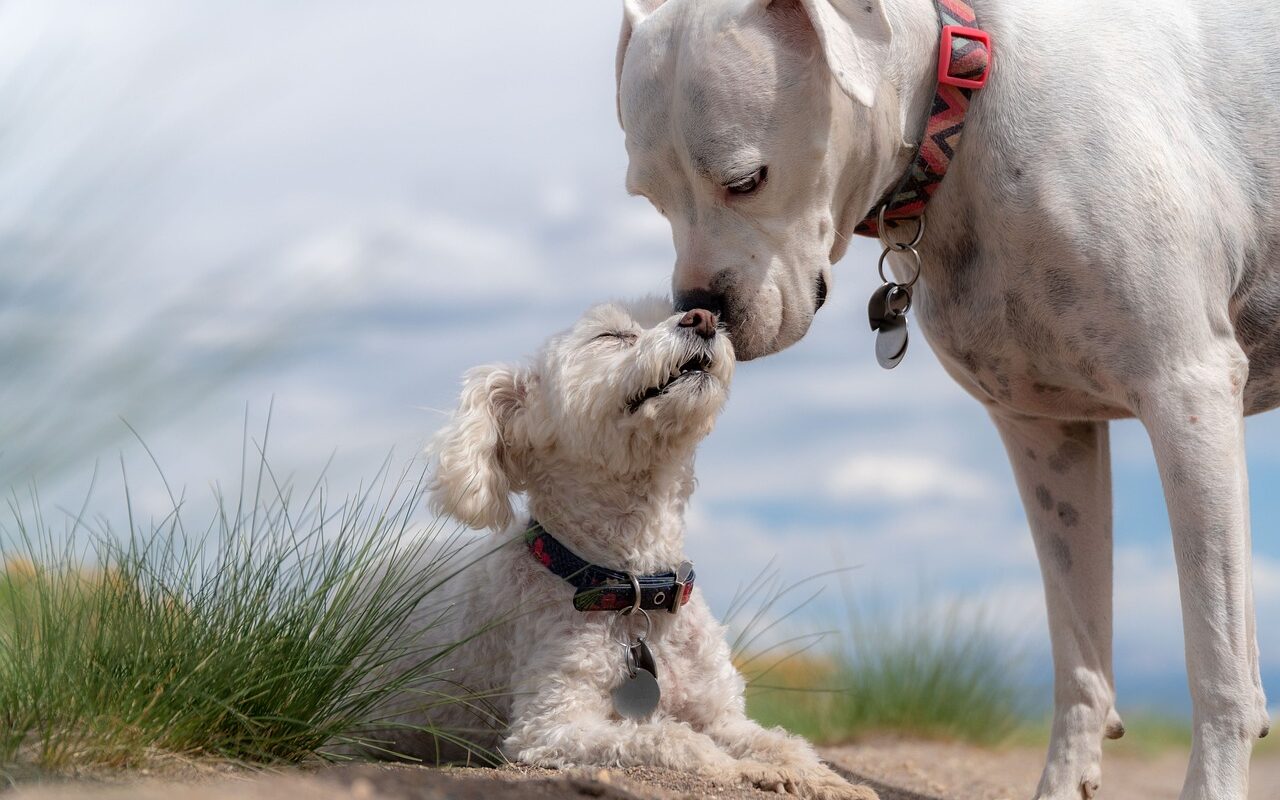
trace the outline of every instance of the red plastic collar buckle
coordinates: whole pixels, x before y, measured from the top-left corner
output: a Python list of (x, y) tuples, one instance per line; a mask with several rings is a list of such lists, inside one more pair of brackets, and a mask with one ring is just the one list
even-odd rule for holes
[[(981, 89), (986, 83), (990, 72), (991, 58), (991, 42), (989, 34), (976, 28), (949, 25), (942, 28), (939, 57), (938, 76), (939, 84), (971, 89)], [(955, 39), (968, 40), (981, 46), (957, 50)], [(975, 68), (980, 68), (981, 72), (975, 77), (963, 77), (959, 75), (972, 74)]]

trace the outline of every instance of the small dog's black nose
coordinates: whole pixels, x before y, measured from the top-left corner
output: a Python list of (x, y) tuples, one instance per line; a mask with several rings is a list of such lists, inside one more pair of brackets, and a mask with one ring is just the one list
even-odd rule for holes
[(678, 323), (678, 327), (690, 329), (700, 337), (706, 340), (712, 339), (716, 334), (716, 315), (705, 309), (697, 308), (688, 311)]

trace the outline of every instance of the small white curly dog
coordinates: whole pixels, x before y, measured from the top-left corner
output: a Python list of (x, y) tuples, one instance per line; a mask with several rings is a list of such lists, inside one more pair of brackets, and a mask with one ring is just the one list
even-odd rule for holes
[[(493, 629), (446, 656), (447, 679), (486, 699), (490, 728), (476, 744), (498, 748), (510, 760), (543, 767), (646, 766), (699, 773), (725, 783), (744, 784), (816, 798), (876, 799), (872, 789), (851, 785), (822, 763), (808, 743), (779, 729), (764, 729), (744, 715), (744, 680), (733, 665), (723, 629), (699, 593), (675, 584), (683, 557), (683, 512), (694, 485), (695, 446), (709, 433), (726, 399), (734, 367), (733, 348), (708, 311), (672, 315), (669, 299), (650, 298), (636, 303), (596, 305), (571, 329), (554, 337), (528, 367), (484, 366), (468, 372), (457, 412), (431, 445), (437, 464), (431, 486), (433, 506), (478, 529), (489, 528), (496, 548), (464, 570), (443, 632), (438, 608), (418, 612), (424, 636), (464, 635), (495, 620)], [(662, 695), (655, 710), (632, 720), (619, 715), (613, 692), (634, 674), (622, 639), (646, 633)], [(476, 708), (443, 702), (430, 710), (404, 714), (400, 720), (447, 729), (475, 726)], [(394, 751), (431, 760), (441, 753), (441, 743), (430, 735), (390, 734)], [(512, 506), (517, 493), (524, 493), (537, 532)], [(638, 603), (645, 613), (624, 614), (618, 609)]]

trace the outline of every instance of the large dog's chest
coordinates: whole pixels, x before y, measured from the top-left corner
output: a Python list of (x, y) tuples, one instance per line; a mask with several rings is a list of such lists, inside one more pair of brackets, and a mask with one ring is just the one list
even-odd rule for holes
[[(1152, 287), (1148, 293), (1137, 282), (1121, 283), (1114, 274), (1093, 267), (1087, 258), (1058, 255), (1050, 260), (1028, 251), (1023, 259), (1002, 260), (998, 254), (982, 255), (984, 247), (970, 245), (940, 251), (943, 256), (917, 291), (917, 321), (946, 369), (963, 387), (987, 406), (1029, 415), (1065, 419), (1118, 419), (1138, 415), (1142, 386), (1168, 367), (1169, 339), (1186, 334), (1184, 322), (1164, 310), (1170, 302), (1167, 287)], [(1246, 414), (1280, 407), (1280, 263), (1250, 264), (1250, 271), (1229, 291), (1200, 298), (1211, 318), (1208, 333), (1234, 337), (1251, 363), (1243, 399)]]
[[(1233, 338), (1250, 361), (1244, 409), (1252, 414), (1280, 404), (1280, 156), (1280, 88), (1250, 64), (1275, 47), (1264, 34), (1280, 25), (1275, 5), (1249, 0), (1232, 4), (1195, 3), (1200, 26), (1152, 29), (1136, 5), (1108, 7), (1116, 24), (1147, 32), (1117, 49), (1089, 39), (1067, 60), (1032, 42), (1049, 42), (1067, 21), (1054, 6), (1033, 4), (1018, 12), (1019, 30), (998, 53), (992, 80), (974, 102), (957, 158), (926, 212), (928, 231), (921, 249), (925, 264), (914, 307), (915, 318), (949, 372), (985, 404), (1025, 414), (1072, 419), (1111, 419), (1142, 413), (1136, 400), (1153, 381)], [(1179, 56), (1191, 42), (1194, 50), (1219, 55), (1212, 73)]]

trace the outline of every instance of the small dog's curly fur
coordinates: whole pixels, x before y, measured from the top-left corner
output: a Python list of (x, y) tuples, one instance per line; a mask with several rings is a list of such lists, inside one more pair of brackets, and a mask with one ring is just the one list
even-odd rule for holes
[[(594, 306), (573, 328), (552, 339), (529, 367), (483, 366), (468, 373), (458, 410), (431, 446), (437, 466), (431, 487), (433, 506), (477, 529), (491, 529), (496, 550), (463, 571), (449, 606), (419, 611), (417, 621), (430, 637), (465, 636), (492, 622), (493, 629), (446, 656), (447, 679), (486, 699), (483, 713), (472, 707), (406, 694), (397, 704), (399, 721), (445, 729), (472, 728), (470, 739), (525, 764), (544, 766), (647, 766), (700, 773), (728, 783), (743, 783), (814, 798), (873, 800), (875, 792), (848, 783), (821, 762), (808, 742), (777, 729), (765, 729), (745, 717), (744, 680), (733, 665), (723, 630), (697, 589), (679, 614), (652, 613), (651, 644), (662, 689), (660, 708), (645, 722), (624, 721), (612, 711), (611, 690), (625, 677), (624, 648), (616, 642), (628, 633), (629, 620), (613, 612), (578, 612), (571, 603), (574, 589), (535, 560), (520, 542), (527, 520), (512, 508), (515, 494), (526, 496), (530, 514), (565, 545), (592, 563), (638, 574), (670, 571), (683, 560), (683, 513), (694, 484), (693, 462), (696, 445), (709, 433), (725, 400), (734, 368), (733, 350), (726, 336), (681, 326), (667, 299), (651, 298), (638, 303)], [(389, 749), (431, 760), (442, 752), (435, 736), (389, 732)], [(706, 369), (680, 373), (690, 359), (701, 360)], [(483, 715), (490, 724), (478, 737), (473, 731)]]

